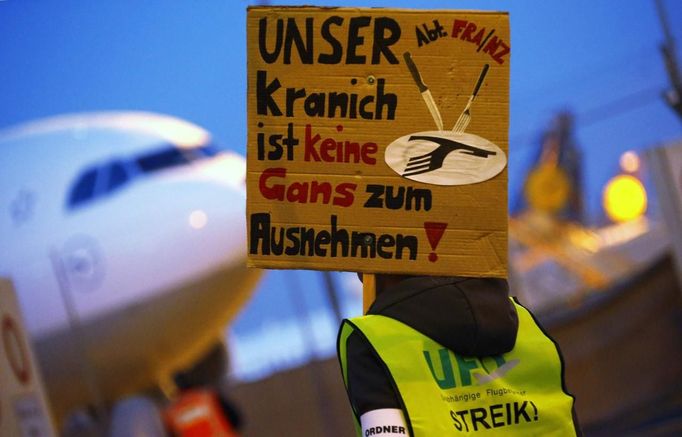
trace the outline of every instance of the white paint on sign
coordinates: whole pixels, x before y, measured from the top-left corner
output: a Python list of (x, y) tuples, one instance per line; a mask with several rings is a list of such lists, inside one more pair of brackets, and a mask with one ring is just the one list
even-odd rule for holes
[(444, 131), (424, 131), (403, 136), (393, 141), (387, 148), (385, 154), (385, 161), (397, 174), (412, 180), (425, 183), (439, 185), (466, 185), (486, 181), (496, 176), (506, 167), (507, 161), (506, 155), (501, 148), (484, 138), (473, 134)]

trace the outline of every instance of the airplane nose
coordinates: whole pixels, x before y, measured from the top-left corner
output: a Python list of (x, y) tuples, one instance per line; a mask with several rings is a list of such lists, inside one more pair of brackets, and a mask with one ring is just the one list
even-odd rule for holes
[(193, 195), (194, 199), (188, 204), (182, 219), (188, 238), (194, 241), (193, 245), (202, 252), (201, 256), (210, 265), (240, 262), (244, 262), (246, 256), (245, 217), (245, 194), (244, 183), (245, 167), (243, 159), (233, 160), (229, 158), (210, 164), (203, 173), (206, 177), (198, 183)]

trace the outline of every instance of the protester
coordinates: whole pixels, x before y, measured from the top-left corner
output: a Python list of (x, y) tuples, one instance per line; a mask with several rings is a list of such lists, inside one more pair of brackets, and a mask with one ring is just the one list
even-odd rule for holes
[(399, 436), (492, 435), (581, 435), (573, 407), (573, 399), (563, 388), (563, 370), (558, 348), (541, 330), (529, 312), (508, 296), (508, 284), (504, 279), (389, 275), (376, 275), (376, 299), (365, 316), (343, 321), (339, 335), (339, 359), (359, 435)]
[(223, 393), (218, 389), (226, 368), (226, 358), (224, 349), (221, 345), (210, 351), (200, 364), (189, 370), (176, 374), (175, 381), (178, 392), (164, 412), (165, 421), (169, 430), (174, 437), (238, 437), (242, 422), (240, 414)]

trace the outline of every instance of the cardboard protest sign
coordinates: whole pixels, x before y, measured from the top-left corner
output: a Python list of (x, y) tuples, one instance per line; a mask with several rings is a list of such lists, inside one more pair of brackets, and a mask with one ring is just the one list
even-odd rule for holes
[(46, 396), (27, 332), (24, 327), (17, 298), (11, 281), (0, 277), (0, 436), (37, 437), (49, 437), (56, 436), (50, 415)]
[(247, 13), (248, 97), (247, 195), (248, 265), (257, 267), (344, 270), (371, 272), (505, 277), (507, 266), (507, 193), (508, 105), (510, 49), (508, 15), (488, 12), (296, 7), (251, 7)]

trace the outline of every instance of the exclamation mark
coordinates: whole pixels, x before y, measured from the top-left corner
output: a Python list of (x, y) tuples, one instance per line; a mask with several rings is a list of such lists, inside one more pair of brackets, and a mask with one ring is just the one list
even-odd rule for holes
[(535, 405), (531, 400), (530, 403), (532, 406), (534, 410), (534, 421), (538, 421), (538, 411)]
[(438, 256), (435, 252), (435, 250), (439, 243), (447, 227), (447, 223), (433, 222), (424, 222), (424, 227), (431, 247), (434, 251), (429, 254), (429, 261), (434, 262), (438, 261)]

